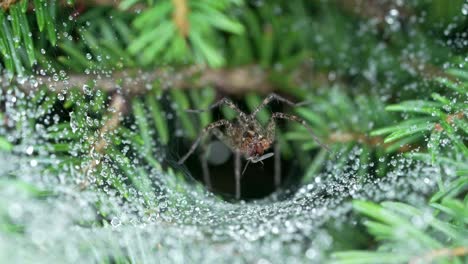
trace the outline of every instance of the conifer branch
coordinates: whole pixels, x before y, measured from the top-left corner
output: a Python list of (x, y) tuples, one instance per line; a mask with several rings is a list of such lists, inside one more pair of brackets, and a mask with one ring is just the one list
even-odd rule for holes
[(5, 9), (3, 10), (8, 10), (11, 5), (16, 4), (14, 3), (18, 0), (1, 0), (0, 3), (0, 8)]
[(434, 250), (429, 252), (422, 256), (419, 256), (415, 257), (409, 261), (409, 264), (414, 264), (431, 263), (438, 258), (445, 257), (452, 257), (463, 256), (468, 255), (468, 247), (462, 246), (454, 248), (446, 248)]
[(173, 14), (173, 19), (174, 23), (177, 27), (180, 35), (184, 37), (184, 38), (188, 37), (190, 24), (188, 19), (189, 11), (188, 5), (186, 0), (172, 0), (173, 4), (175, 8)]
[[(104, 153), (106, 149), (109, 144), (109, 134), (111, 134), (117, 129), (121, 122), (123, 113), (125, 110), (125, 98), (121, 95), (115, 94), (108, 108), (108, 115), (109, 117), (99, 131), (99, 138), (95, 144), (90, 148), (89, 157), (91, 157), (91, 161), (89, 165), (84, 169), (84, 175), (88, 176), (88, 174), (93, 172), (96, 167), (101, 163), (100, 156)], [(79, 185), (81, 190), (85, 189), (89, 184), (89, 183), (86, 177)], [(98, 154), (98, 159), (93, 158), (95, 152)]]
[[(4, 73), (2, 87), (4, 89), (11, 85), (12, 80), (18, 85), (21, 90), (28, 93), (37, 90), (41, 85), (45, 85), (52, 91), (58, 93), (65, 92), (72, 87), (80, 87), (91, 84), (98, 89), (107, 92), (112, 92), (119, 91), (127, 95), (138, 95), (145, 94), (148, 90), (148, 86), (155, 82), (159, 83), (163, 89), (196, 89), (210, 86), (214, 87), (222, 93), (230, 95), (241, 95), (250, 92), (256, 92), (262, 94), (268, 94), (276, 88), (274, 82), (270, 80), (270, 72), (263, 70), (259, 65), (246, 65), (235, 68), (221, 69), (212, 69), (197, 65), (181, 69), (167, 68), (162, 68), (151, 71), (128, 70), (107, 74), (86, 75), (84, 74), (70, 74), (62, 80), (57, 81), (50, 76), (33, 76), (29, 78), (24, 78), (12, 79)], [(324, 73), (317, 73), (315, 74), (301, 75), (291, 80), (292, 85), (307, 82), (312, 82), (317, 85), (328, 83), (328, 79), (323, 77)]]

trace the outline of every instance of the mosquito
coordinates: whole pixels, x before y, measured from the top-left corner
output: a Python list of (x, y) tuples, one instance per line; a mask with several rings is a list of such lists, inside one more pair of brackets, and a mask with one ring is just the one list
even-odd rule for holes
[[(242, 111), (228, 98), (223, 98), (206, 109), (190, 109), (186, 112), (199, 113), (209, 111), (217, 107), (224, 105), (234, 110), (238, 114), (234, 120), (221, 119), (206, 126), (192, 145), (189, 150), (177, 163), (183, 164), (188, 157), (194, 152), (201, 141), (204, 137), (212, 133), (220, 140), (231, 149), (234, 154), (235, 180), (235, 195), (236, 199), (240, 199), (241, 195), (241, 177), (246, 168), (241, 172), (242, 163), (240, 158), (244, 157), (247, 161), (246, 167), (250, 163), (257, 163), (273, 156), (275, 157), (275, 186), (279, 187), (281, 182), (280, 153), (279, 143), (277, 143), (275, 133), (277, 119), (284, 119), (297, 122), (306, 128), (314, 140), (322, 147), (329, 151), (328, 147), (322, 143), (314, 133), (312, 129), (304, 120), (297, 116), (278, 112), (272, 113), (271, 117), (266, 127), (262, 126), (256, 119), (257, 114), (270, 103), (274, 100), (279, 101), (294, 107), (302, 105), (305, 103), (294, 103), (283, 97), (273, 93), (268, 96), (249, 114)], [(209, 188), (211, 186), (209, 175), (205, 173), (205, 182)], [(267, 152), (274, 144), (274, 152)], [(204, 171), (207, 171), (207, 166), (205, 162)], [(219, 128), (224, 127), (223, 131)]]

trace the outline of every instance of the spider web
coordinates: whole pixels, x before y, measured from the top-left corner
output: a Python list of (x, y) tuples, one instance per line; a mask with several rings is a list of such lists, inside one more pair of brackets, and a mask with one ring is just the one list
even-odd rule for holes
[[(12, 262), (97, 262), (127, 259), (135, 263), (152, 263), (157, 260), (162, 263), (177, 263), (198, 262), (209, 263), (230, 262), (234, 259), (248, 263), (284, 263), (321, 262), (326, 260), (328, 252), (340, 243), (339, 232), (347, 227), (356, 225), (357, 219), (351, 212), (351, 199), (389, 200), (400, 200), (415, 204), (422, 204), (424, 195), (435, 187), (435, 174), (440, 175), (438, 169), (401, 158), (394, 161), (394, 170), (382, 179), (356, 177), (359, 166), (358, 148), (348, 158), (354, 166), (339, 168), (331, 164), (311, 182), (302, 186), (295, 192), (272, 196), (253, 202), (228, 203), (204, 190), (200, 185), (188, 183), (167, 169), (151, 169), (150, 180), (154, 182), (151, 203), (145, 202), (144, 195), (131, 186), (126, 187), (137, 194), (128, 199), (112, 189), (92, 187), (83, 191), (77, 190), (75, 180), (82, 171), (72, 168), (63, 174), (60, 181), (55, 174), (43, 170), (40, 164), (50, 157), (34, 157), (39, 163), (33, 162), (31, 157), (2, 154), (0, 161), (0, 172), (3, 182), (0, 186), (0, 202), (10, 220), (24, 228), (22, 234), (9, 234), (0, 236), (0, 259)], [(5, 184), (12, 173), (23, 182), (42, 190), (47, 190), (54, 195), (44, 199), (34, 197), (19, 185)], [(96, 215), (96, 203), (100, 205), (101, 218)]]

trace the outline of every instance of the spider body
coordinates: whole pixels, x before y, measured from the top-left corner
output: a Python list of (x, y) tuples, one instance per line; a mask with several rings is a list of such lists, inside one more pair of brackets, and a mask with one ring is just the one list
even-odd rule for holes
[[(280, 181), (280, 164), (279, 145), (275, 143), (275, 128), (277, 119), (284, 119), (297, 122), (304, 126), (318, 144), (328, 150), (328, 148), (319, 141), (312, 131), (311, 127), (302, 119), (294, 115), (290, 115), (279, 112), (273, 113), (266, 127), (262, 126), (256, 119), (257, 113), (274, 99), (285, 103), (292, 106), (298, 105), (276, 94), (271, 94), (263, 100), (263, 101), (251, 114), (247, 114), (240, 110), (231, 100), (224, 98), (205, 110), (189, 110), (187, 111), (197, 113), (210, 110), (221, 105), (225, 105), (237, 112), (238, 116), (233, 121), (222, 119), (214, 122), (205, 127), (200, 135), (192, 145), (189, 151), (179, 160), (179, 164), (184, 163), (187, 158), (193, 153), (203, 137), (212, 132), (233, 151), (235, 155), (235, 174), (236, 198), (240, 199), (241, 161), (241, 155), (249, 162), (256, 163), (275, 155), (275, 183), (278, 188)], [(211, 187), (209, 175), (207, 168), (206, 160), (202, 160), (204, 173), (204, 179), (208, 187)], [(275, 149), (274, 153), (265, 153), (275, 144)], [(219, 128), (224, 127), (224, 132)]]
[(247, 120), (238, 120), (234, 123), (233, 123), (232, 127), (225, 132), (226, 136), (223, 141), (227, 145), (231, 147), (231, 149), (236, 149), (240, 151), (246, 159), (259, 157), (263, 155), (270, 147), (273, 144), (274, 140), (261, 125), (257, 120), (253, 119)]

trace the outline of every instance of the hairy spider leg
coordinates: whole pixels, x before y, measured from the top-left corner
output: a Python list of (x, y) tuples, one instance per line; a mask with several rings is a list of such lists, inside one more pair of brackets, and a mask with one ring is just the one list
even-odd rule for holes
[(236, 199), (240, 199), (241, 193), (241, 152), (238, 150), (236, 150), (235, 153), (235, 165), (234, 163), (235, 169), (235, 193)]
[(315, 134), (310, 126), (304, 120), (297, 116), (293, 115), (285, 114), (280, 112), (276, 112), (272, 114), (268, 127), (272, 126), (273, 128), (275, 124), (275, 119), (284, 119), (297, 122), (299, 123), (307, 129), (309, 133), (317, 144), (324, 148), (328, 151), (330, 151), (329, 147), (322, 143)]
[(203, 141), (201, 145), (202, 147), (202, 155), (199, 157), (201, 165), (202, 165), (203, 179), (208, 189), (211, 190), (212, 188), (212, 186), (210, 174), (208, 166), (207, 155), (209, 154), (208, 151), (207, 147), (206, 140)]
[[(209, 189), (213, 188), (212, 187), (211, 179), (209, 170), (208, 166), (207, 157), (206, 155), (208, 150), (205, 146), (203, 149), (204, 154), (200, 157), (200, 161), (202, 165), (202, 169), (203, 173), (204, 181)], [(220, 129), (216, 127), (211, 130), (211, 134), (212, 132), (219, 140), (225, 144), (231, 149), (232, 149), (232, 145), (231, 143)]]
[(287, 104), (291, 106), (295, 106), (302, 105), (302, 103), (297, 104), (292, 102), (289, 100), (277, 94), (273, 93), (269, 95), (268, 95), (259, 106), (255, 107), (257, 108), (251, 113), (252, 118), (254, 116), (261, 110), (271, 102), (271, 101), (276, 100), (280, 101)]
[(277, 141), (274, 146), (274, 153), (275, 157), (274, 164), (274, 179), (275, 187), (278, 188), (280, 187), (281, 183), (281, 163), (280, 156), (281, 158), (280, 147), (280, 143)]
[(233, 110), (238, 113), (241, 118), (246, 119), (247, 117), (247, 115), (242, 111), (229, 99), (225, 97), (224, 97), (206, 109), (188, 109), (185, 111), (195, 113), (200, 113), (208, 111), (213, 109), (222, 105), (225, 105)]
[(235, 149), (233, 147), (232, 140), (228, 137), (226, 136), (224, 132), (217, 128), (216, 128), (212, 130), (212, 133), (222, 142), (231, 150)]
[(281, 182), (281, 157), (280, 144), (277, 140), (273, 141), (276, 137), (275, 132), (276, 128), (276, 124), (275, 120), (272, 116), (267, 126), (266, 131), (267, 139), (274, 143), (274, 154), (275, 158), (274, 163), (274, 179), (275, 187), (277, 188), (280, 186)]
[(250, 159), (247, 159), (247, 161), (246, 165), (245, 165), (243, 170), (241, 174), (243, 176), (247, 168), (250, 163)]
[(220, 141), (224, 142), (225, 138), (224, 134), (223, 133), (220, 129), (216, 128), (215, 127), (212, 131), (212, 132)]
[(180, 164), (184, 163), (187, 158), (194, 152), (200, 142), (202, 138), (212, 130), (215, 128), (225, 125), (227, 126), (231, 126), (231, 122), (227, 121), (229, 120), (222, 119), (212, 123), (205, 127), (200, 135), (195, 141), (192, 145), (190, 149), (178, 162), (178, 164)]

